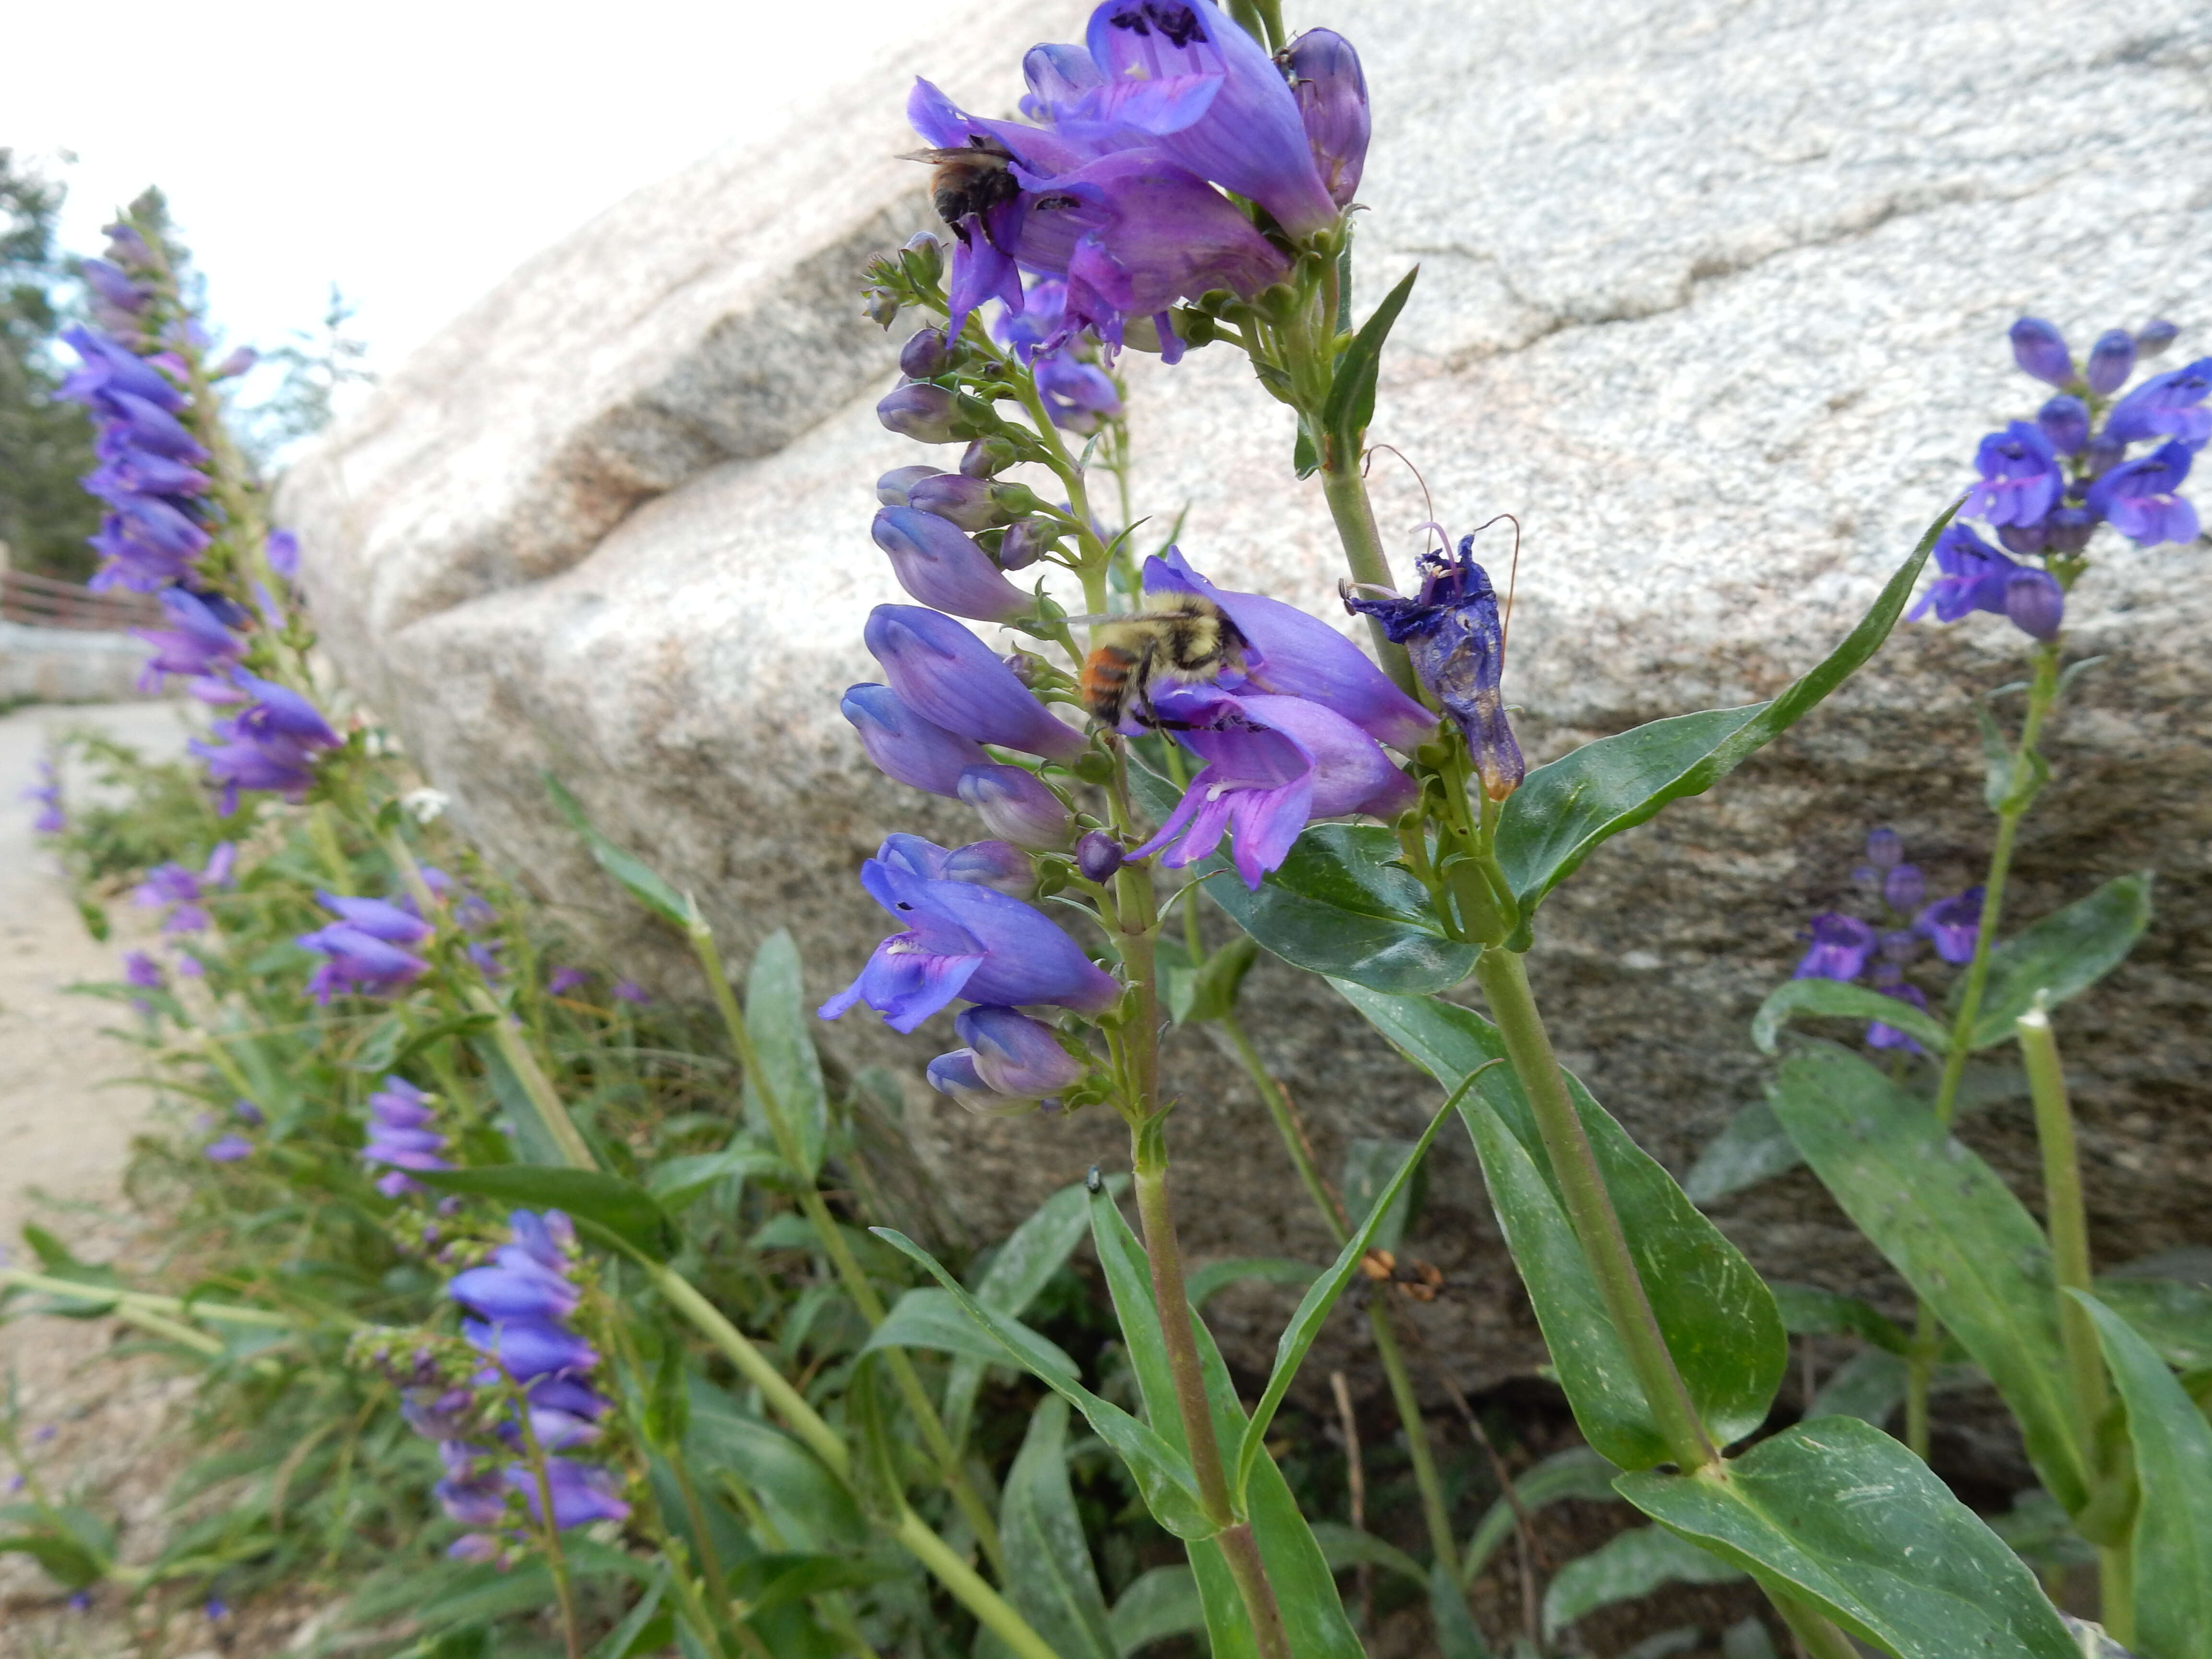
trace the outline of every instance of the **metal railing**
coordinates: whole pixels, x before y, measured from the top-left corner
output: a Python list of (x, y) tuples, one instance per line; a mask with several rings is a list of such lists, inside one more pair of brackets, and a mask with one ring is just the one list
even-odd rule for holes
[(0, 620), (37, 627), (111, 631), (160, 623), (165, 616), (160, 606), (149, 596), (119, 591), (99, 592), (77, 584), (15, 570), (0, 569)]

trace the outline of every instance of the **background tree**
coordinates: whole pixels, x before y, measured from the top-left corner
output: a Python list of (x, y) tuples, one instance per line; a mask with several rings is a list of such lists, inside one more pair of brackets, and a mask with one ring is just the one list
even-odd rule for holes
[(62, 376), (52, 337), (63, 321), (51, 291), (64, 268), (54, 244), (55, 227), (65, 190), (17, 161), (10, 150), (0, 148), (0, 534), (14, 568), (81, 581), (90, 574), (95, 559), (83, 540), (97, 527), (98, 505), (81, 489), (77, 480), (94, 467), (91, 427), (82, 409), (52, 397)]

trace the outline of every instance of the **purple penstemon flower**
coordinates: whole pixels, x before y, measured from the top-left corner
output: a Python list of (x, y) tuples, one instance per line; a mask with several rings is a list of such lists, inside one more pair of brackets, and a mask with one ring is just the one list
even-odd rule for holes
[(969, 767), (989, 763), (985, 751), (972, 739), (948, 731), (917, 713), (886, 685), (864, 684), (848, 688), (841, 703), (841, 711), (860, 734), (864, 750), (879, 769), (896, 781), (939, 795), (957, 796), (960, 776)]
[(1942, 960), (1957, 966), (1971, 962), (1976, 949), (1984, 896), (1984, 889), (1978, 884), (1954, 896), (1931, 903), (1923, 908), (1915, 921), (1913, 928), (1930, 941)]
[(1087, 747), (1085, 737), (1058, 720), (972, 632), (947, 615), (915, 606), (885, 605), (872, 610), (864, 632), (865, 642), (884, 670), (891, 688), (905, 705), (939, 727), (977, 742), (991, 743), (1062, 762), (1070, 761)]
[(2212, 410), (2204, 406), (2208, 395), (2212, 393), (2212, 357), (2206, 357), (2148, 379), (2122, 398), (2113, 407), (2106, 422), (2106, 436), (2122, 445), (2161, 437), (2177, 440), (2195, 451), (2212, 438)]
[(441, 1170), (454, 1167), (443, 1156), (447, 1138), (435, 1127), (436, 1118), (431, 1097), (403, 1078), (387, 1074), (380, 1089), (368, 1097), (368, 1136), (361, 1155), (369, 1166), (387, 1170), (375, 1181), (376, 1188), (388, 1199), (423, 1189), (406, 1171)]
[[(1938, 622), (1950, 623), (1978, 611), (2009, 617), (2008, 603), (2013, 579), (2021, 574), (2051, 580), (2033, 567), (2021, 564), (1986, 543), (1969, 526), (1954, 521), (1939, 537), (1934, 552), (1941, 574), (1908, 614), (1915, 621), (1932, 610)], [(2040, 611), (2030, 620), (2040, 620)]]
[(1009, 1006), (1048, 1003), (1095, 1014), (1115, 1004), (1121, 991), (1051, 919), (1021, 901), (983, 884), (929, 876), (929, 855), (952, 856), (911, 836), (895, 838), (861, 868), (863, 888), (906, 927), (881, 943), (853, 984), (822, 1006), (820, 1016), (833, 1020), (863, 1001), (883, 1015), (892, 1029), (906, 1034), (957, 999)]
[(154, 648), (137, 682), (141, 690), (159, 691), (165, 676), (217, 677), (234, 665), (245, 649), (245, 641), (234, 634), (204, 598), (179, 586), (164, 588), (158, 599), (175, 626), (166, 629), (132, 629), (132, 635)]
[(2065, 482), (2050, 441), (2035, 422), (2014, 421), (2003, 431), (1985, 435), (1978, 449), (1975, 464), (1981, 478), (1970, 490), (1960, 510), (1965, 516), (1984, 518), (1995, 526), (2030, 526), (2039, 522), (2058, 499)]
[(2089, 484), (2085, 504), (2091, 512), (2106, 519), (2139, 546), (2194, 541), (2199, 533), (2199, 519), (2194, 505), (2177, 492), (2192, 466), (2194, 452), (2188, 443), (2175, 438), (2150, 454), (2115, 466)]
[(203, 1154), (210, 1161), (222, 1164), (237, 1162), (251, 1157), (256, 1149), (253, 1141), (232, 1132), (207, 1144), (203, 1149)]
[(403, 947), (428, 940), (434, 931), (428, 923), (385, 901), (317, 893), (324, 906), (343, 919), (339, 922), (297, 937), (295, 943), (325, 957), (309, 981), (308, 988), (322, 1004), (341, 991), (385, 996), (404, 988), (428, 970), (428, 963)]
[(1036, 1099), (1061, 1092), (1079, 1081), (1089, 1067), (1063, 1045), (1053, 1027), (1012, 1008), (986, 1006), (966, 1009), (955, 1018), (956, 1030), (972, 1056), (975, 1071), (984, 1083), (996, 1093), (1012, 1097)]
[(240, 790), (268, 790), (299, 800), (314, 781), (313, 757), (318, 750), (338, 746), (338, 736), (308, 701), (293, 690), (234, 668), (229, 677), (233, 694), (246, 700), (240, 714), (215, 724), (212, 742), (193, 741), (187, 748), (204, 763), (211, 780), (220, 787), (225, 812), (234, 811)]
[(21, 791), (21, 798), (39, 804), (39, 810), (33, 820), (33, 833), (42, 835), (58, 835), (67, 829), (67, 817), (62, 802), (62, 790), (52, 760), (42, 756), (34, 767), (40, 781)]
[(985, 622), (1004, 622), (1034, 610), (1036, 600), (1007, 580), (981, 549), (948, 519), (915, 506), (882, 507), (872, 524), (872, 538), (890, 559), (901, 586), (914, 598), (939, 611)]
[(2023, 371), (2053, 386), (2064, 388), (2075, 379), (2072, 358), (2058, 330), (2045, 319), (2022, 316), (2011, 325), (2009, 337), (2015, 362)]
[(1347, 40), (1329, 29), (1313, 29), (1291, 42), (1284, 62), (1318, 171), (1332, 200), (1339, 208), (1349, 207), (1359, 185), (1370, 134), (1368, 92), (1358, 56)]
[(1868, 923), (1843, 913), (1827, 912), (1812, 918), (1804, 934), (1810, 945), (1793, 972), (1792, 979), (1823, 978), (1850, 982), (1863, 975), (1878, 942), (1875, 930)]
[(986, 827), (995, 836), (1037, 852), (1066, 848), (1073, 836), (1073, 817), (1066, 806), (1053, 791), (1026, 769), (1013, 765), (987, 764), (970, 767), (963, 772), (956, 789), (960, 799), (975, 810)]
[(1388, 818), (1405, 811), (1418, 797), (1418, 788), (1365, 731), (1321, 703), (1296, 697), (1229, 693), (1208, 688), (1171, 688), (1154, 699), (1161, 713), (1188, 728), (1176, 730), (1176, 739), (1206, 762), (1157, 834), (1127, 854), (1133, 860), (1158, 854), (1168, 867), (1182, 867), (1208, 857), (1233, 830), (1231, 860), (1248, 887), (1256, 890), (1267, 873), (1280, 865), (1310, 821), (1357, 813)]

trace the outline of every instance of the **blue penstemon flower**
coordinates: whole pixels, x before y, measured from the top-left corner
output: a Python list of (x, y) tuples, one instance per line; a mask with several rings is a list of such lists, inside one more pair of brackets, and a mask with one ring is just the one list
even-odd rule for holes
[[(1978, 887), (1928, 903), (1925, 875), (1904, 858), (1904, 844), (1894, 830), (1884, 827), (1870, 831), (1866, 842), (1867, 862), (1853, 872), (1856, 882), (1881, 906), (1881, 916), (1875, 922), (1838, 909), (1814, 915), (1799, 934), (1808, 946), (1792, 974), (1795, 979), (1823, 978), (1848, 983), (1863, 981), (1880, 993), (1926, 1012), (1926, 992), (1907, 980), (1906, 970), (1930, 942), (1942, 962), (1957, 967), (1972, 961), (1978, 933), (1984, 891)], [(1915, 1039), (1877, 1020), (1869, 1024), (1865, 1038), (1872, 1048), (1923, 1053)]]

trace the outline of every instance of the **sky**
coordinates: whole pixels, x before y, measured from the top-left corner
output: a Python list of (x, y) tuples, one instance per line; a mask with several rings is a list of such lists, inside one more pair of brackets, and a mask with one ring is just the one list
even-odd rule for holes
[(52, 5), (17, 9), (5, 29), (12, 61), (54, 66), (48, 75), (12, 74), (0, 115), (0, 142), (70, 185), (62, 238), (70, 252), (94, 252), (114, 206), (158, 182), (209, 285), (212, 317), (230, 340), (270, 349), (321, 319), (334, 280), (357, 310), (349, 331), (368, 345), (370, 368), (389, 367), (527, 258), (628, 194), (726, 143), (766, 136), (790, 103), (850, 76), (879, 52), (922, 27), (914, 8), (890, 1), (624, 0), (588, 7), (556, 0), (526, 6), (482, 0), (379, 0), (374, 5), (214, 0), (190, 8), (106, 0), (92, 10)]

